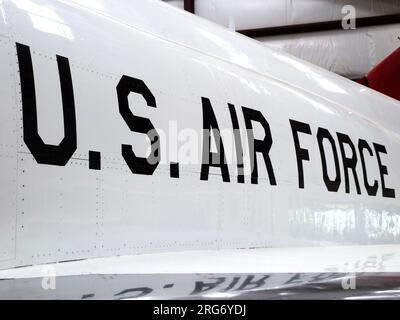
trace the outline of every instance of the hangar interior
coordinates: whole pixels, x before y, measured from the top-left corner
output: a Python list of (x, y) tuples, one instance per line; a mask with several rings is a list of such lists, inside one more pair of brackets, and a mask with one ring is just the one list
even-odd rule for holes
[(260, 41), (266, 46), (281, 50), (348, 78), (354, 80), (360, 79), (381, 62), (387, 56), (400, 46), (400, 0), (253, 0), (164, 0), (169, 4), (188, 11), (216, 23)]

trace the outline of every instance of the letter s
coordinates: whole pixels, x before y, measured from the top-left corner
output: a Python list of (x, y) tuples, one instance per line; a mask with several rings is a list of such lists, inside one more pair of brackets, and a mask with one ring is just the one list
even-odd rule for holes
[(124, 75), (121, 79), (117, 87), (118, 100), (120, 113), (123, 118), (132, 132), (135, 132), (145, 134), (150, 138), (151, 144), (151, 152), (148, 158), (137, 157), (134, 152), (131, 145), (122, 145), (122, 155), (133, 174), (152, 175), (160, 162), (160, 145), (159, 136), (152, 123), (149, 119), (136, 116), (132, 113), (129, 107), (128, 97), (131, 92), (142, 95), (149, 107), (157, 108), (155, 98), (144, 82), (138, 79), (130, 77)]

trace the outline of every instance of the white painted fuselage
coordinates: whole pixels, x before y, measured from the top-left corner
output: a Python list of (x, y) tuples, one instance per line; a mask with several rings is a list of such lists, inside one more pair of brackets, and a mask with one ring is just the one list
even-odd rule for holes
[[(207, 262), (207, 252), (221, 252), (222, 258), (238, 248), (251, 255), (250, 261), (257, 261), (249, 249), (276, 250), (264, 256), (272, 261), (281, 247), (312, 247), (303, 261), (299, 252), (295, 255), (301, 270), (313, 269), (326, 270), (329, 265), (312, 263), (327, 246), (350, 246), (346, 253), (337, 255), (337, 265), (343, 266), (353, 247), (366, 261), (371, 251), (396, 258), (390, 270), (400, 269), (398, 254), (400, 239), (400, 102), (290, 56), (272, 51), (249, 39), (157, 1), (57, 0), (0, 0), (0, 102), (0, 269), (73, 260), (171, 252), (204, 251), (200, 258)], [(226, 167), (204, 166), (209, 150), (205, 146), (203, 127), (213, 121), (206, 110), (211, 110), (220, 130), (226, 157)], [(216, 265), (215, 272), (251, 272), (251, 267), (232, 269), (232, 258)], [(149, 157), (151, 141), (159, 147), (156, 162), (148, 166), (133, 159)], [(212, 271), (213, 261), (210, 257), (209, 268), (197, 269), (189, 263), (185, 272)], [(236, 114), (240, 137), (235, 141), (232, 111)], [(244, 149), (243, 178), (239, 178), (240, 148)], [(251, 146), (255, 139), (263, 152), (256, 152), (256, 164)], [(150, 122), (158, 137), (145, 136)], [(275, 260), (272, 268), (265, 263), (265, 272), (279, 270)], [(292, 268), (281, 269), (288, 272), (297, 269), (294, 263)], [(211, 144), (210, 153), (219, 149)], [(164, 256), (155, 259), (162, 265)], [(252, 271), (261, 272), (259, 264)]]

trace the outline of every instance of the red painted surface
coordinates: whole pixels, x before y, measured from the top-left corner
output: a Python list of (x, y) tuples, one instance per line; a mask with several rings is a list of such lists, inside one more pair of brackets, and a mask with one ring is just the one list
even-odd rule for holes
[(366, 75), (365, 77), (358, 81), (359, 83), (369, 87), (373, 89), (396, 99), (400, 101), (400, 48), (399, 48), (390, 55)]

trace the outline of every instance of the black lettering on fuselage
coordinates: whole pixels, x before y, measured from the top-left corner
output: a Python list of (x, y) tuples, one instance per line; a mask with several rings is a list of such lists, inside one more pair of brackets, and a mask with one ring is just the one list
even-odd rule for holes
[(143, 96), (148, 106), (155, 108), (157, 107), (155, 98), (149, 89), (143, 81), (135, 78), (129, 77), (124, 75), (121, 79), (117, 87), (118, 100), (119, 104), (119, 112), (132, 132), (135, 132), (145, 134), (150, 138), (151, 144), (151, 150), (150, 155), (146, 158), (137, 157), (134, 152), (131, 145), (122, 144), (122, 155), (133, 174), (152, 175), (156, 169), (160, 161), (160, 145), (159, 136), (152, 123), (149, 119), (141, 117), (135, 116), (132, 112), (129, 107), (128, 97), (130, 93), (135, 93)]
[[(218, 124), (210, 101), (208, 98), (202, 97), (203, 121), (203, 147), (202, 160), (200, 180), (208, 180), (210, 166), (220, 168), (222, 176), (224, 182), (230, 182), (229, 170), (227, 165), (225, 155), (225, 151)], [(211, 135), (214, 136), (217, 152), (211, 152)]]
[(77, 148), (77, 137), (75, 107), (73, 87), (69, 61), (67, 58), (57, 55), (57, 60), (61, 89), (62, 103), (64, 123), (64, 137), (59, 145), (53, 145), (45, 144), (38, 132), (38, 125), (35, 84), (33, 66), (30, 47), (22, 44), (16, 43), (17, 53), (20, 73), (23, 119), (23, 125), (24, 141), (35, 159), (38, 163), (52, 165), (65, 166), (76, 150)]
[(384, 197), (391, 198), (395, 198), (395, 190), (390, 188), (386, 188), (385, 179), (384, 181), (384, 176), (388, 174), (388, 171), (386, 166), (382, 164), (381, 158), (380, 155), (381, 153), (386, 154), (387, 152), (385, 146), (375, 143), (374, 144), (373, 143), (374, 147), (375, 150), (380, 172), (382, 189), (382, 196)]
[[(38, 132), (37, 103), (33, 65), (30, 47), (16, 42), (18, 63), (20, 72), (23, 123), (23, 138), (28, 148), (38, 163), (61, 166), (65, 166), (71, 158), (77, 148), (77, 133), (74, 92), (70, 66), (68, 58), (57, 55), (57, 61), (60, 83), (64, 125), (64, 137), (58, 145), (45, 144)], [(130, 93), (141, 95), (149, 107), (157, 108), (156, 100), (153, 94), (142, 80), (123, 75), (117, 87), (117, 92), (120, 114), (132, 132), (145, 134), (151, 139), (151, 154), (146, 158), (137, 157), (131, 145), (122, 145), (122, 155), (131, 171), (136, 174), (152, 175), (160, 163), (160, 137), (150, 119), (136, 116), (131, 111), (128, 99)], [(262, 154), (268, 174), (270, 185), (276, 185), (276, 178), (270, 156), (273, 140), (269, 124), (261, 112), (250, 108), (242, 107), (243, 115), (246, 128), (251, 161), (251, 184), (257, 184), (259, 178), (257, 160), (258, 153)], [(225, 155), (225, 150), (217, 120), (209, 98), (202, 97), (203, 121), (203, 148), (200, 180), (208, 180), (210, 167), (218, 167), (221, 171), (223, 182), (230, 182), (230, 177)], [(317, 133), (317, 140), (321, 157), (324, 184), (329, 191), (337, 192), (341, 184), (341, 171), (335, 141), (327, 129), (319, 127)], [(359, 139), (357, 147), (361, 163), (364, 185), (369, 196), (376, 196), (379, 188), (379, 181), (368, 176), (366, 157), (376, 157), (378, 164), (382, 189), (382, 196), (388, 198), (395, 198), (395, 189), (386, 187), (385, 178), (388, 173), (388, 168), (382, 162), (381, 155), (386, 153), (386, 146), (374, 143), (374, 151), (365, 139)], [(362, 194), (356, 169), (358, 161), (356, 148), (349, 136), (338, 132), (337, 137), (340, 149), (344, 172), (345, 186), (345, 192), (350, 194), (350, 175), (352, 174), (355, 184), (357, 194)], [(311, 135), (312, 131), (309, 124), (289, 119), (290, 122), (297, 160), (298, 176), (298, 185), (300, 189), (305, 189), (304, 168), (304, 161), (310, 161), (310, 151), (300, 146), (299, 133)], [(238, 173), (237, 178), (238, 183), (245, 183), (243, 155), (243, 150), (237, 113), (233, 104), (228, 103), (234, 134)], [(324, 142), (329, 142), (332, 150), (335, 169), (335, 175), (334, 179), (329, 178)], [(101, 170), (101, 152), (88, 150), (89, 170)], [(257, 122), (262, 126), (265, 135), (262, 141), (254, 138), (253, 122)], [(180, 178), (180, 168), (178, 162), (171, 162), (170, 167), (170, 178)], [(214, 137), (217, 151), (211, 153), (211, 133)], [(346, 145), (352, 153), (346, 153)]]
[(297, 160), (298, 176), (298, 184), (300, 189), (304, 189), (304, 176), (303, 161), (310, 161), (309, 153), (307, 149), (301, 148), (300, 145), (298, 133), (302, 133), (310, 135), (312, 134), (310, 126), (306, 123), (300, 122), (293, 120), (289, 120), (291, 125), (292, 133), (294, 141), (296, 156)]
[[(328, 130), (320, 127), (317, 132), (317, 139), (321, 158), (323, 174), (323, 179), (326, 187), (328, 191), (333, 192), (337, 192), (340, 186), (341, 182), (341, 175), (339, 163), (338, 155), (334, 139)], [(335, 172), (336, 176), (332, 181), (328, 174), (328, 170), (327, 166), (326, 155), (323, 142), (325, 138), (330, 144), (332, 149), (335, 166)]]
[[(337, 135), (342, 156), (343, 166), (344, 170), (345, 184), (345, 192), (350, 194), (350, 184), (349, 172), (350, 170), (353, 174), (356, 187), (357, 193), (361, 194), (360, 186), (359, 183), (356, 170), (357, 161), (357, 156), (355, 147), (349, 136), (341, 133), (337, 133)], [(351, 156), (346, 155), (345, 149), (344, 145), (348, 145), (352, 152)]]
[[(260, 111), (259, 111), (244, 107), (242, 107), (247, 133), (250, 153), (251, 163), (251, 184), (258, 184), (258, 174), (257, 157), (257, 153), (260, 152), (263, 156), (269, 177), (270, 185), (276, 185), (276, 180), (271, 160), (269, 154), (273, 142), (269, 124)], [(259, 122), (262, 126), (265, 133), (265, 138), (262, 140), (258, 140), (254, 138), (253, 130), (252, 121)]]
[(237, 179), (238, 183), (243, 183), (245, 182), (244, 173), (243, 150), (242, 143), (239, 124), (237, 114), (235, 108), (235, 106), (231, 104), (228, 104), (229, 110), (231, 116), (232, 124), (234, 135), (236, 153), (237, 161), (237, 166), (238, 174)]
[(374, 184), (372, 185), (369, 184), (368, 179), (367, 167), (366, 166), (365, 159), (364, 150), (367, 150), (370, 156), (374, 156), (371, 148), (367, 142), (366, 140), (360, 139), (358, 145), (362, 167), (364, 183), (366, 190), (368, 195), (372, 196), (376, 196), (377, 195), (378, 187), (378, 181), (374, 179)]

